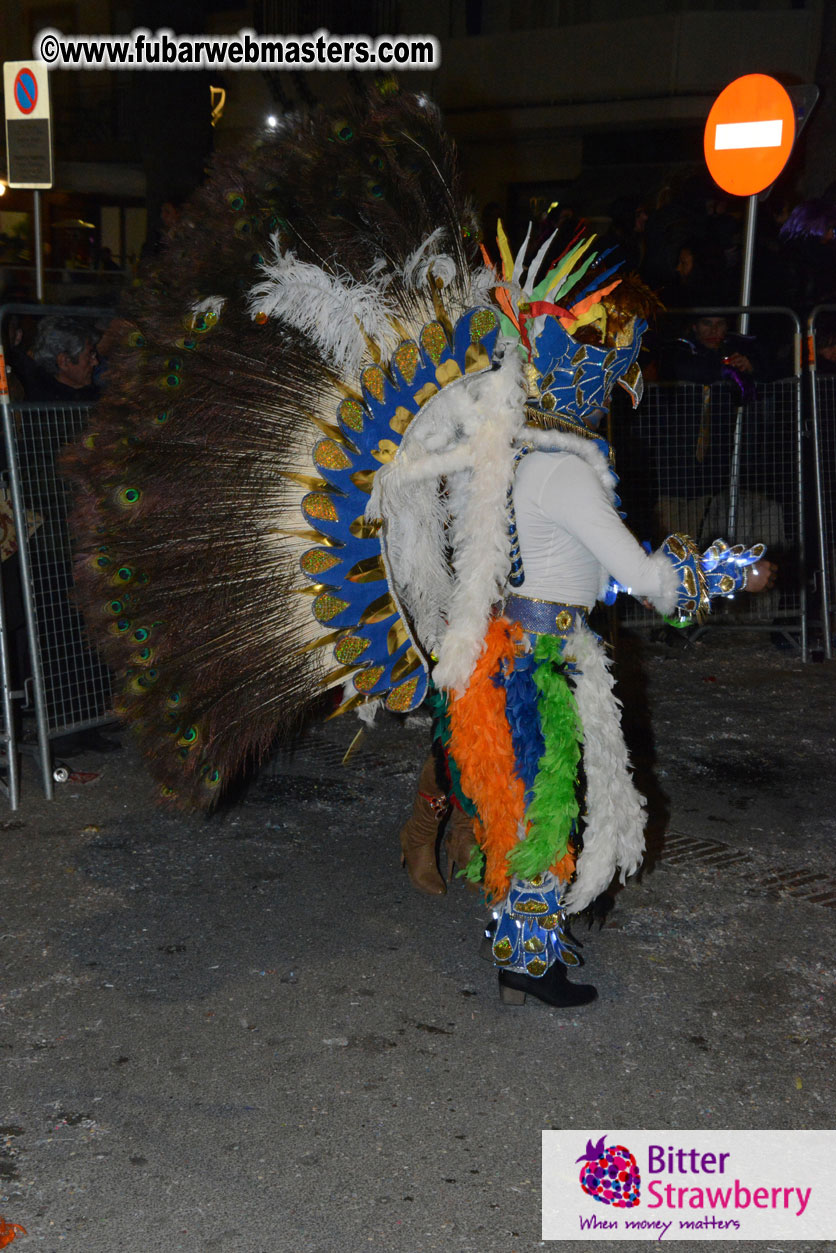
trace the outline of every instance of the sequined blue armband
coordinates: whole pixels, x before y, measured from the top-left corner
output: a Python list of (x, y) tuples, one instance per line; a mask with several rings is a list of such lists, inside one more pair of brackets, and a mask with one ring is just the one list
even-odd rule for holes
[(678, 577), (678, 596), (674, 614), (680, 619), (704, 614), (709, 611), (710, 601), (706, 578), (702, 565), (702, 557), (694, 542), (689, 536), (681, 534), (672, 534), (662, 543), (661, 550), (671, 563)]

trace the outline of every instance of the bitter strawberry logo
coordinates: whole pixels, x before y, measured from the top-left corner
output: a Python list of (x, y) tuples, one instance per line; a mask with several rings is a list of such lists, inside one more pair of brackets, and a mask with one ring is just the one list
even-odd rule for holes
[(596, 1144), (588, 1140), (585, 1154), (575, 1160), (583, 1163), (579, 1179), (583, 1191), (599, 1202), (619, 1208), (630, 1208), (639, 1204), (640, 1194), (640, 1173), (635, 1157), (624, 1145), (605, 1146), (606, 1134)]

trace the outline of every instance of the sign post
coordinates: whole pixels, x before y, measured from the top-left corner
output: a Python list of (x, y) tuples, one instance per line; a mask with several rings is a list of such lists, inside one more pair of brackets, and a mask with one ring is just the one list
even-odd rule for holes
[(10, 188), (32, 189), (34, 194), (33, 227), (37, 301), (43, 303), (44, 296), (40, 192), (53, 186), (53, 163), (49, 87), (47, 67), (41, 62), (4, 62), (4, 88), (8, 184)]
[[(788, 93), (778, 81), (764, 74), (749, 74), (735, 80), (720, 93), (710, 111), (704, 133), (705, 158), (710, 174), (721, 189), (731, 194), (748, 197), (743, 264), (739, 302), (741, 306), (749, 305), (758, 195), (772, 184), (783, 169), (792, 150), (796, 135), (795, 109)], [(740, 315), (738, 330), (744, 335), (748, 329), (748, 311)]]
[[(778, 81), (764, 74), (749, 74), (734, 80), (718, 96), (709, 113), (704, 134), (705, 159), (712, 178), (726, 193), (748, 197), (739, 304), (744, 307), (738, 322), (739, 334), (747, 334), (749, 322), (748, 304), (750, 300), (758, 195), (772, 184), (783, 169), (792, 150), (796, 134), (795, 110), (787, 92)], [(742, 403), (737, 410), (730, 467), (728, 529), (729, 540), (735, 543), (739, 496), (741, 448), (744, 410)]]

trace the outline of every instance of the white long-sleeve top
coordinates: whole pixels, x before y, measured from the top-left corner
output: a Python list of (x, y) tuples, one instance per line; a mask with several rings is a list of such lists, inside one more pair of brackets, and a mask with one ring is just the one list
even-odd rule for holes
[(635, 595), (648, 598), (663, 613), (671, 612), (676, 602), (678, 580), (668, 559), (660, 552), (648, 556), (624, 524), (612, 504), (612, 495), (598, 467), (593, 467), (589, 458), (562, 451), (532, 451), (521, 460), (514, 482), (513, 498), (525, 578), (519, 595), (591, 608), (606, 586), (610, 575)]

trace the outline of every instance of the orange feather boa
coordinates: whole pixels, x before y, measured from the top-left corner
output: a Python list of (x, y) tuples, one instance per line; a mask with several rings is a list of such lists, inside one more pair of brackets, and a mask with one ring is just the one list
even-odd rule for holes
[(465, 692), (452, 701), (450, 712), (450, 750), (460, 770), (463, 791), (477, 807), (479, 817), (474, 820), (474, 833), (486, 857), (484, 889), (488, 899), (502, 899), (509, 888), (507, 855), (515, 847), (525, 812), (525, 795), (523, 782), (516, 773), (514, 748), (505, 710), (505, 688), (492, 682), (503, 662), (512, 671), (517, 647), (523, 633), (520, 625), (501, 618), (492, 621), (486, 634), (484, 648)]

